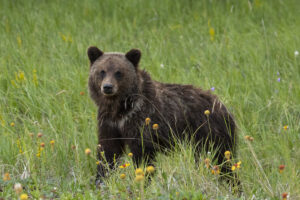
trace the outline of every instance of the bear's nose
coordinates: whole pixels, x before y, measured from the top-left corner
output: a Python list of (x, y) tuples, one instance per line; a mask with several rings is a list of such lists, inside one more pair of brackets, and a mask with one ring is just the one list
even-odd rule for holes
[(106, 94), (112, 94), (113, 90), (113, 85), (111, 84), (104, 84), (103, 87), (103, 92)]

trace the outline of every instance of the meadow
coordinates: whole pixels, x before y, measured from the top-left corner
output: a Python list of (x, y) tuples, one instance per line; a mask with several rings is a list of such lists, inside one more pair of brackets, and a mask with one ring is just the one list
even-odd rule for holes
[[(300, 199), (300, 54), (300, 5), (298, 0), (214, 0), (184, 1), (134, 0), (120, 1), (108, 0), (96, 1), (90, 0), (58, 1), (35, 0), (20, 1), (0, 0), (0, 185), (0, 199), (181, 199)], [(135, 170), (130, 157), (126, 153), (100, 189), (95, 188), (94, 179), (98, 162), (96, 158), (97, 132), (96, 107), (89, 96), (87, 85), (89, 66), (86, 49), (94, 44), (104, 51), (126, 52), (132, 48), (139, 48), (142, 52), (140, 68), (148, 71), (154, 80), (171, 83), (192, 84), (217, 94), (235, 117), (238, 127), (239, 138), (237, 155), (230, 155), (234, 173), (238, 174), (242, 187), (242, 193), (237, 193), (220, 180), (220, 175), (213, 170), (215, 164), (207, 162), (214, 152), (202, 152), (199, 165), (194, 162), (193, 146), (186, 142), (177, 144), (174, 150), (166, 154), (158, 153), (153, 174), (145, 174), (148, 178), (139, 182), (135, 181)], [(140, 168), (145, 172), (147, 166), (141, 164)], [(16, 183), (20, 183), (23, 187), (14, 187)], [(124, 168), (118, 167), (127, 163)]]

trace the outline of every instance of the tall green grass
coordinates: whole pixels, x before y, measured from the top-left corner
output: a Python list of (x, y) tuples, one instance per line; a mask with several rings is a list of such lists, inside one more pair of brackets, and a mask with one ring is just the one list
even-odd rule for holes
[[(287, 192), (290, 199), (300, 199), (300, 133), (300, 56), (295, 56), (295, 51), (300, 51), (300, 3), (296, 0), (253, 0), (235, 1), (231, 0), (171, 1), (145, 1), (139, 0), (117, 1), (56, 1), (10, 1), (0, 0), (0, 175), (10, 174), (10, 181), (0, 180), (0, 197), (7, 199), (18, 198), (12, 188), (17, 181), (23, 184), (24, 192), (33, 199), (44, 198), (77, 199), (136, 199), (140, 198), (151, 199), (280, 199), (283, 192)], [(92, 180), (96, 172), (95, 152), (97, 143), (96, 116), (96, 108), (88, 96), (87, 83), (89, 68), (86, 50), (89, 45), (96, 45), (104, 51), (116, 51), (125, 52), (132, 48), (140, 48), (143, 54), (140, 67), (147, 70), (155, 80), (173, 83), (192, 84), (205, 89), (215, 88), (215, 92), (234, 115), (238, 125), (239, 143), (235, 162), (242, 161), (242, 166), (238, 172), (244, 192), (239, 196), (234, 193), (206, 168), (202, 161), (210, 155), (203, 153), (200, 164), (194, 163), (192, 146), (184, 143), (168, 154), (158, 154), (156, 162), (156, 172), (145, 188), (141, 188), (134, 180), (134, 170), (132, 165), (125, 169), (118, 169), (110, 174), (104, 187), (97, 190)], [(42, 141), (46, 145), (38, 158), (37, 154)], [(251, 143), (243, 138), (247, 135), (252, 136), (255, 140)], [(86, 156), (84, 151), (87, 147), (92, 150), (91, 156)], [(284, 173), (279, 173), (278, 165), (285, 165)], [(123, 162), (132, 162), (128, 156), (124, 156)], [(122, 172), (128, 176), (123, 180), (119, 177)], [(41, 138), (36, 137), (38, 133), (44, 134)], [(54, 146), (49, 145), (51, 140), (55, 141)], [(288, 129), (284, 130), (286, 124)]]

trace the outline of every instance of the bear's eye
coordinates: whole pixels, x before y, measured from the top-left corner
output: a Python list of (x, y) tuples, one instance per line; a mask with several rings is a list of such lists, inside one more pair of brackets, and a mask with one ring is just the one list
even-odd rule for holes
[(115, 74), (116, 79), (121, 79), (122, 77), (122, 73), (119, 71), (118, 70)]
[(101, 70), (99, 74), (102, 79), (105, 77), (106, 73), (104, 70)]

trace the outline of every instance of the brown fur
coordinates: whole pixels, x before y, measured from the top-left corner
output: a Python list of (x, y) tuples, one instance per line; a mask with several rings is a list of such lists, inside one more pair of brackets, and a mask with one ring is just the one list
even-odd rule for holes
[[(224, 152), (227, 150), (234, 152), (236, 144), (235, 125), (233, 118), (224, 105), (219, 101), (217, 97), (208, 91), (204, 91), (191, 85), (167, 84), (153, 81), (148, 73), (142, 70), (138, 69), (138, 64), (141, 54), (139, 50), (133, 49), (126, 54), (116, 53), (104, 53), (95, 47), (89, 47), (88, 53), (91, 63), (89, 82), (90, 95), (98, 107), (98, 125), (99, 131), (98, 135), (99, 147), (99, 152), (104, 152), (106, 160), (112, 164), (114, 158), (120, 157), (124, 151), (124, 147), (127, 145), (133, 154), (133, 159), (137, 163), (147, 156), (152, 159), (156, 151), (162, 148), (169, 148), (172, 144), (174, 137), (181, 139), (188, 138), (198, 143), (198, 153), (202, 150), (209, 151), (210, 144), (218, 153), (216, 157), (219, 164), (224, 160)], [(102, 88), (104, 84), (111, 84), (113, 87), (113, 95), (104, 95)], [(98, 166), (98, 178), (105, 176), (106, 171), (102, 164)], [(149, 127), (145, 126), (145, 120), (148, 116), (151, 120)], [(151, 128), (154, 123), (159, 125), (157, 133)], [(203, 112), (208, 109), (211, 115), (207, 116)], [(144, 126), (143, 135), (141, 137), (141, 130)], [(103, 69), (105, 72), (105, 76), (101, 75)], [(115, 74), (121, 72), (121, 77)], [(98, 158), (102, 160), (100, 153)]]

